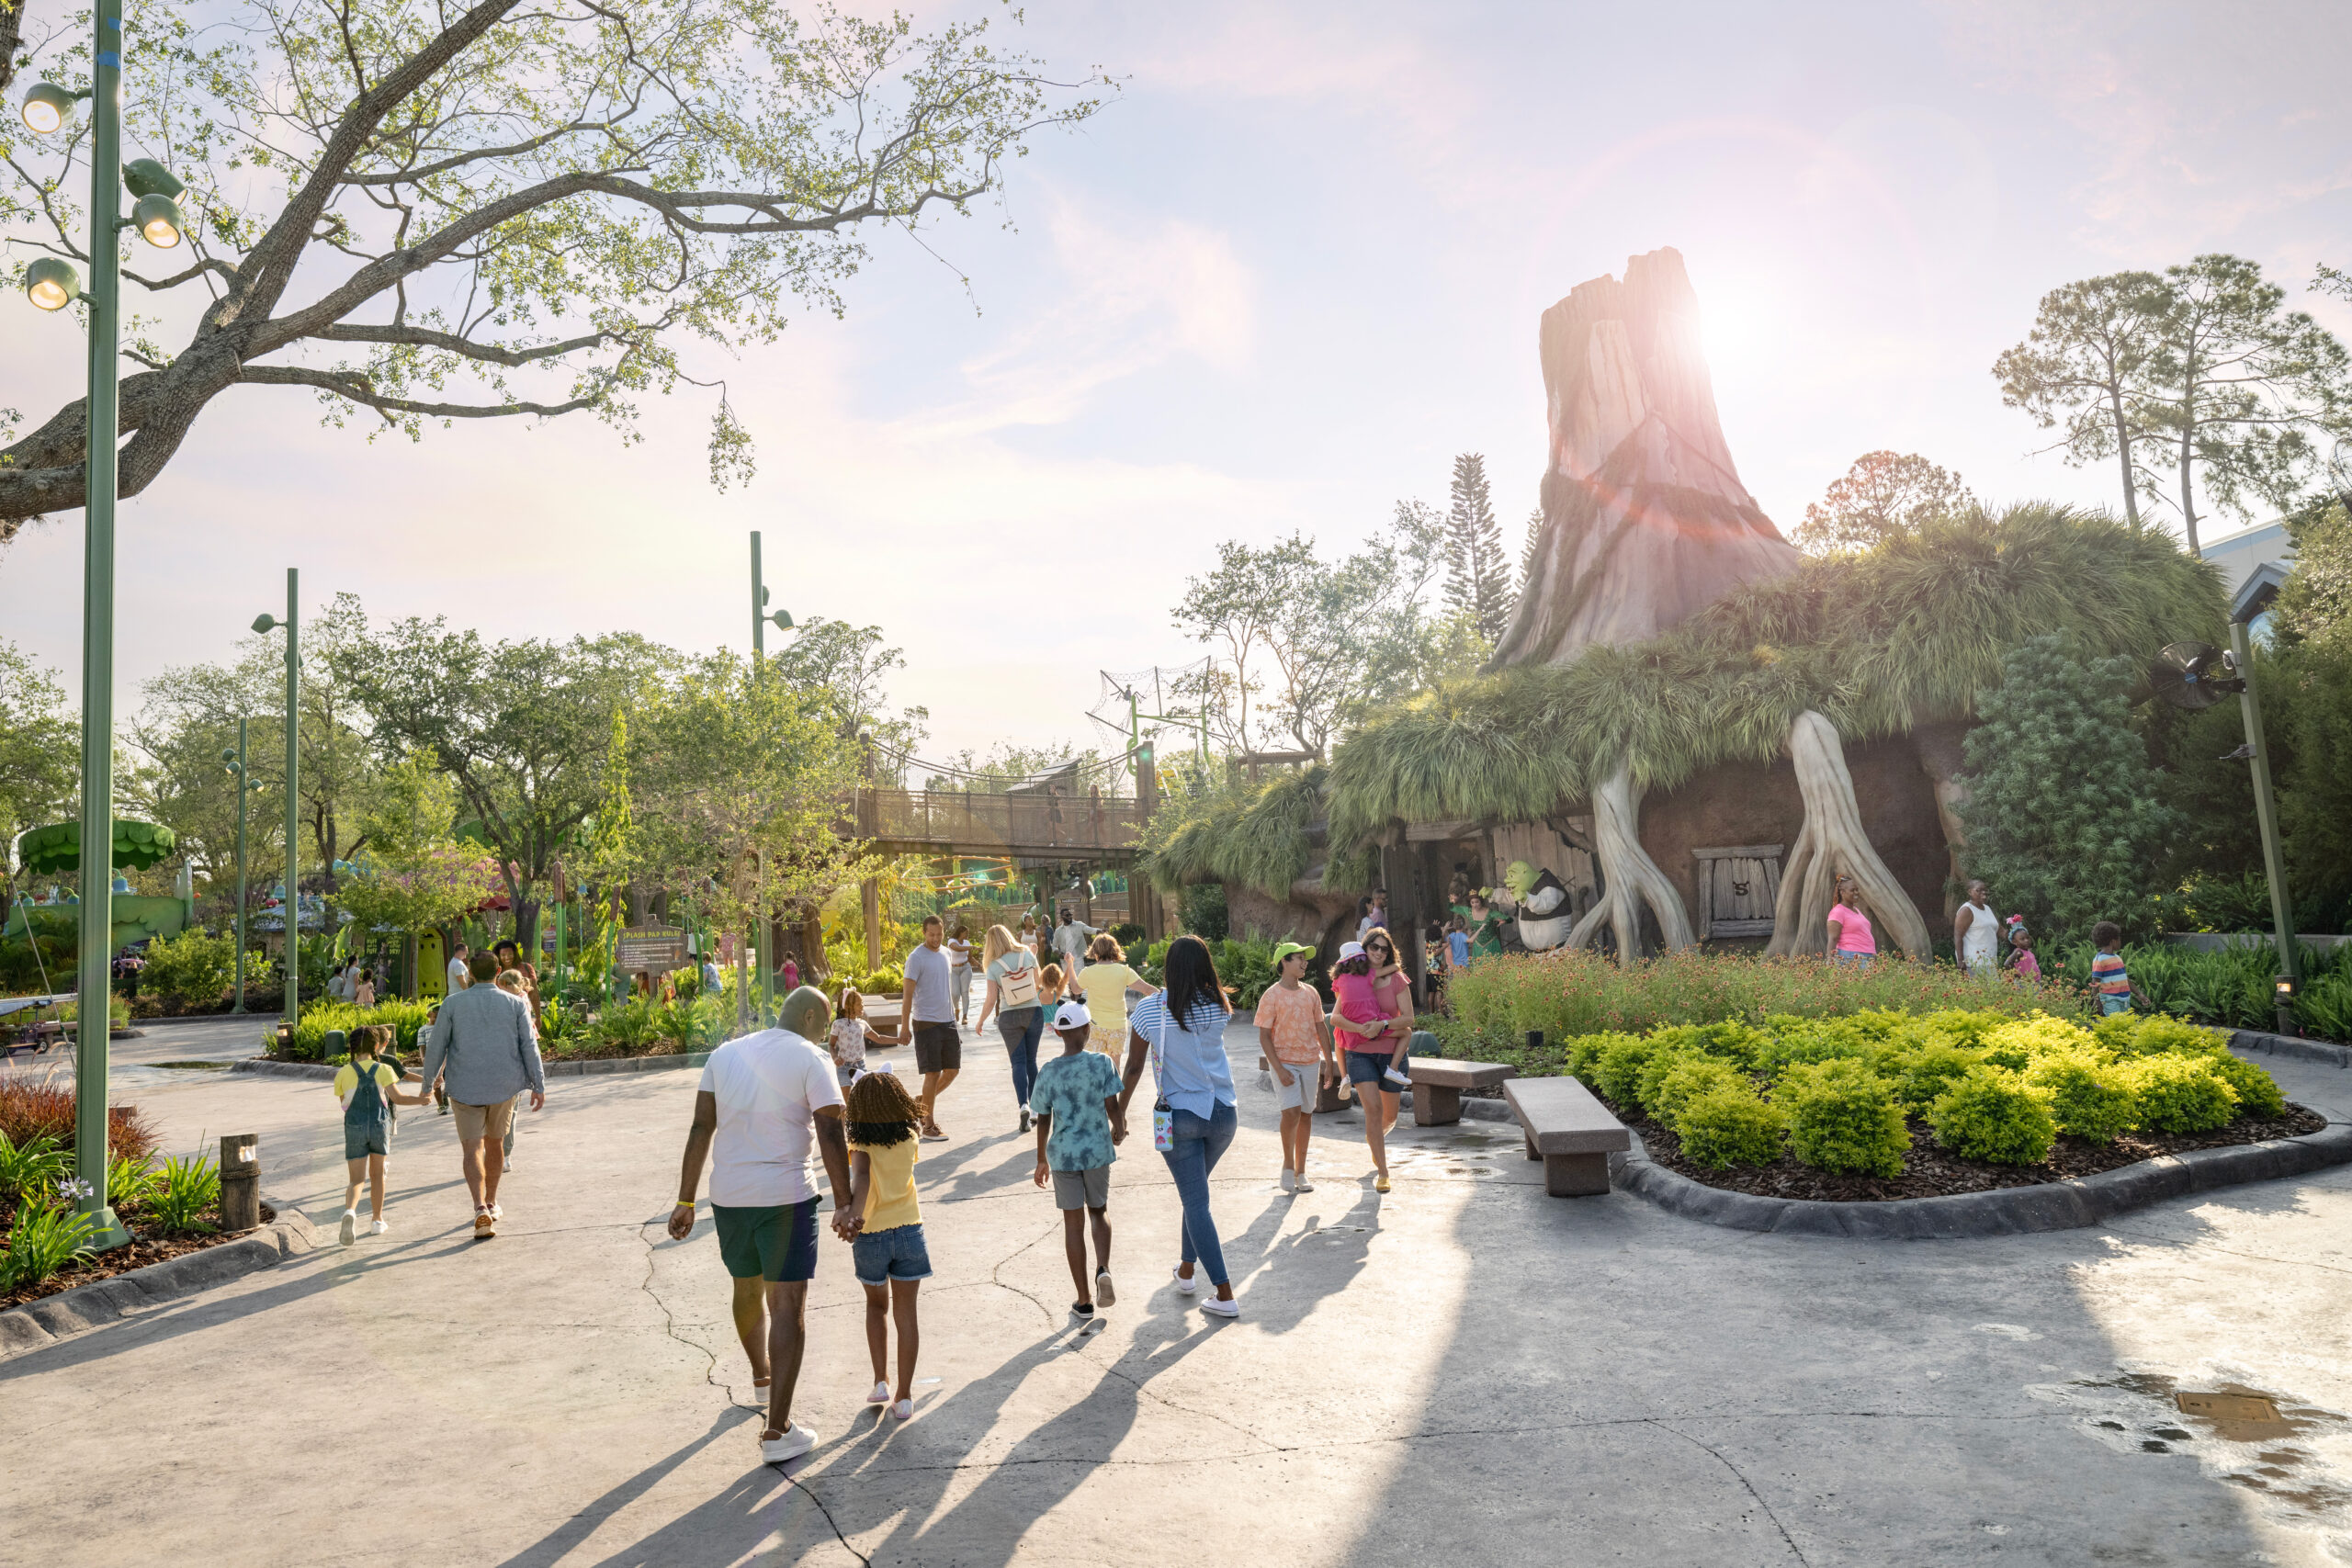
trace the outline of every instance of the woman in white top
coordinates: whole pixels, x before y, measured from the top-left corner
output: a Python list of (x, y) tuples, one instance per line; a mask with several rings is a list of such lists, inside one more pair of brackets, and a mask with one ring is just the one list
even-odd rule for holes
[(959, 922), (944, 944), (950, 957), (952, 991), (956, 1020), (960, 1024), (966, 1021), (972, 979), (971, 944), (965, 926)]
[(1989, 903), (1988, 888), (1981, 879), (1972, 879), (1967, 886), (1967, 901), (1954, 915), (1954, 947), (1961, 965), (1973, 976), (1993, 976), (1997, 964), (1999, 921)]
[(987, 982), (983, 1006), (974, 1027), (981, 1030), (994, 1012), (1011, 1061), (1014, 1092), (1019, 1105), (1019, 1132), (1027, 1133), (1033, 1124), (1028, 1098), (1037, 1072), (1037, 1055), (1046, 1016), (1039, 1001), (1041, 973), (1035, 953), (1021, 944), (1002, 924), (990, 926), (984, 942)]

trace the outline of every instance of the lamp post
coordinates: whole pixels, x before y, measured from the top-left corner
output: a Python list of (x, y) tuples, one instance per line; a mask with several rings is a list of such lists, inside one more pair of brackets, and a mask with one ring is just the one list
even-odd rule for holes
[(2272, 909), (2279, 967), (2274, 980), (2275, 1022), (2279, 1034), (2294, 1033), (2294, 1003), (2300, 986), (2299, 964), (2262, 717), (2251, 681), (2251, 626), (2272, 605), (2286, 577), (2286, 569), (2274, 561), (2258, 568), (2233, 594), (2229, 629), (2245, 739), (2245, 752), (2250, 767), (2258, 830)]
[(288, 568), (286, 610), (282, 620), (265, 613), (251, 624), (255, 634), (265, 634), (282, 626), (287, 632), (285, 698), (286, 860), (284, 914), (286, 948), (283, 1020), (289, 1032), (300, 1023), (299, 948), (299, 737), (300, 661), (298, 598), (299, 569)]
[[(148, 158), (119, 165), (122, 27), (120, 0), (97, 0), (93, 11), (92, 85), (79, 91), (40, 81), (25, 93), (20, 110), (24, 124), (39, 136), (62, 129), (78, 99), (92, 103), (90, 285), (85, 295), (74, 265), (60, 257), (42, 257), (27, 268), (27, 297), (39, 309), (56, 311), (80, 295), (87, 300), (85, 635), (83, 653), (81, 872), (82, 886), (77, 966), (76, 1158), (80, 1210), (90, 1224), (85, 1245), (104, 1250), (130, 1240), (107, 1201), (107, 1109), (112, 886), (112, 653), (119, 406), (119, 232), (130, 226), (159, 249), (178, 245), (186, 224), (173, 199), (184, 187), (162, 165)], [(130, 219), (119, 215), (125, 186), (136, 200)]]
[(238, 742), (233, 750), (224, 749), (221, 759), (231, 773), (238, 780), (237, 876), (237, 897), (235, 976), (235, 997), (232, 1013), (246, 1013), (245, 996), (248, 902), (247, 881), (247, 801), (253, 785), (246, 762), (248, 720), (242, 716), (238, 722)]
[[(750, 535), (753, 671), (755, 679), (763, 668), (765, 628), (772, 624), (786, 633), (796, 628), (789, 612), (780, 609), (771, 613), (766, 609), (771, 596), (763, 581), (761, 532), (753, 529)], [(765, 1028), (774, 1016), (774, 980), (768, 914), (765, 906), (765, 868), (763, 852), (761, 856), (760, 907), (755, 915), (753, 936), (754, 961), (759, 969), (762, 1003), (760, 1024)]]

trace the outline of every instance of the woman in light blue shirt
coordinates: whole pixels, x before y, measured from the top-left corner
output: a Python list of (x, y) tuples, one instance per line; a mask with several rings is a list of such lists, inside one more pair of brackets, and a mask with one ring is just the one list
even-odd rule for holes
[(1209, 1178), (1238, 1129), (1237, 1097), (1222, 1036), (1232, 1010), (1218, 981), (1209, 950), (1197, 936), (1177, 938), (1168, 950), (1164, 989), (1137, 1005), (1128, 1017), (1129, 1041), (1120, 1106), (1123, 1118), (1136, 1092), (1147, 1060), (1152, 1061), (1159, 1101), (1168, 1109), (1173, 1145), (1161, 1151), (1182, 1202), (1182, 1260), (1174, 1274), (1177, 1290), (1187, 1296), (1198, 1291), (1195, 1264), (1204, 1267), (1216, 1295), (1202, 1303), (1204, 1310), (1227, 1318), (1239, 1315), (1210, 1208)]

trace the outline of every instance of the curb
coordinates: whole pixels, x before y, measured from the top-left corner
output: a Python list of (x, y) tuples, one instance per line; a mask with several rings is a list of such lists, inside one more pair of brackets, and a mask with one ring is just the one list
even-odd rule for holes
[[(709, 1052), (682, 1055), (673, 1054), (636, 1057), (542, 1062), (543, 1077), (594, 1076), (698, 1067), (707, 1063)], [(229, 1065), (232, 1071), (331, 1081), (337, 1069), (325, 1064), (290, 1063), (249, 1057)]]
[(2165, 1156), (2082, 1179), (1987, 1191), (1887, 1201), (1836, 1201), (1772, 1199), (1713, 1188), (1650, 1162), (1636, 1133), (1634, 1153), (1610, 1156), (1613, 1185), (1684, 1218), (1745, 1231), (1882, 1239), (1948, 1239), (2007, 1235), (2092, 1226), (2115, 1214), (2175, 1197), (2352, 1163), (2352, 1125), (2337, 1124), (2304, 1136)]
[(207, 1290), (320, 1247), (317, 1232), (300, 1211), (288, 1202), (265, 1198), (278, 1218), (242, 1238), (169, 1259), (0, 1312), (0, 1361), (36, 1350), (155, 1304)]
[(2232, 1031), (2230, 1043), (2233, 1049), (2324, 1063), (2341, 1068), (2352, 1066), (2352, 1047), (2302, 1038), (2253, 1031)]

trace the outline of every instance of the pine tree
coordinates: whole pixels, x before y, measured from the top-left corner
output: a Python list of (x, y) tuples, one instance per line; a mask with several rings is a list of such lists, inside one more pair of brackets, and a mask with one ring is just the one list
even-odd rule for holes
[(1445, 527), (1447, 571), (1445, 596), (1450, 608), (1469, 613), (1490, 645), (1501, 638), (1515, 598), (1511, 565), (1502, 544), (1498, 523), (1494, 514), (1482, 454), (1464, 454), (1455, 458), (1451, 491), (1451, 506)]
[(1969, 874), (1987, 882), (1996, 911), (2022, 913), (2047, 954), (2059, 944), (2086, 941), (2097, 920), (2113, 919), (2129, 931), (2144, 928), (2155, 912), (2152, 897), (2176, 816), (2161, 800), (2161, 777), (2149, 762), (2145, 743), (2131, 724), (2130, 695), (2137, 675), (2129, 659), (2085, 660), (2064, 634), (2036, 636), (2007, 654), (2001, 684), (1978, 695), (1979, 724), (1965, 736), (1964, 750), (1970, 800), (1961, 808), (1969, 839), (1964, 856)]
[(1518, 581), (1519, 592), (1523, 593), (1532, 580), (1544, 521), (1543, 510), (1540, 505), (1531, 511), (1526, 522), (1525, 538), (1519, 563)]

